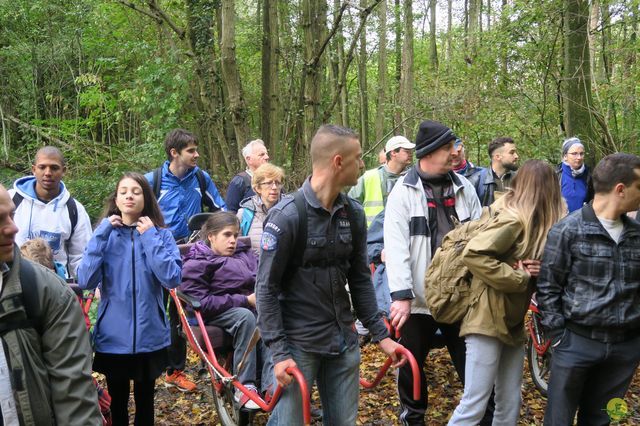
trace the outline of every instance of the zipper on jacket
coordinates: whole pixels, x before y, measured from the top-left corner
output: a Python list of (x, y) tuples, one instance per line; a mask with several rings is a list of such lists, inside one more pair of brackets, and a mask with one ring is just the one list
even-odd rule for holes
[(135, 264), (135, 255), (134, 232), (134, 228), (131, 228), (131, 245), (132, 267), (132, 295), (133, 307), (132, 311), (133, 315), (133, 353), (136, 354), (136, 336), (137, 326), (136, 303), (136, 295)]

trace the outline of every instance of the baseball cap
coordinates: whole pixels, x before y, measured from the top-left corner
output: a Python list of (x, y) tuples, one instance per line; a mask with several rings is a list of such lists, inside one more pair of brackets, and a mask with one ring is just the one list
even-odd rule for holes
[(388, 153), (396, 149), (401, 148), (410, 149), (415, 149), (415, 144), (410, 142), (406, 137), (402, 136), (395, 136), (390, 138), (387, 142), (385, 146), (385, 153)]

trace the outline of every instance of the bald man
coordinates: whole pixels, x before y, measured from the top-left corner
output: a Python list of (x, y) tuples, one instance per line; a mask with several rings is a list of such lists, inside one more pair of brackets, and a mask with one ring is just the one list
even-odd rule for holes
[(54, 259), (66, 267), (67, 277), (75, 277), (77, 268), (81, 260), (85, 248), (92, 234), (90, 219), (83, 205), (73, 198), (62, 181), (67, 169), (63, 154), (57, 147), (45, 146), (37, 151), (32, 167), (33, 175), (20, 178), (14, 182), (13, 188), (9, 193), (16, 207), (15, 220), (19, 230), (15, 242), (20, 246), (28, 240), (40, 237), (47, 241), (53, 252)]
[[(390, 339), (378, 310), (367, 264), (365, 216), (361, 206), (341, 193), (343, 187), (355, 184), (363, 166), (361, 148), (357, 134), (350, 129), (326, 124), (318, 130), (311, 143), (312, 174), (290, 200), (283, 201), (271, 209), (265, 223), (261, 245), (262, 249), (256, 285), (258, 324), (262, 337), (272, 353), (276, 379), (283, 387), (291, 384), (293, 378), (286, 373), (287, 368), (297, 366), (311, 385), (316, 379), (323, 404), (323, 423), (334, 425), (355, 425), (358, 405), (360, 353), (346, 286), (347, 282), (357, 316), (370, 331), (381, 350), (393, 358), (396, 367), (407, 361), (394, 353), (401, 346)], [(269, 425), (302, 425), (301, 399), (297, 383), (286, 388), (269, 420)]]

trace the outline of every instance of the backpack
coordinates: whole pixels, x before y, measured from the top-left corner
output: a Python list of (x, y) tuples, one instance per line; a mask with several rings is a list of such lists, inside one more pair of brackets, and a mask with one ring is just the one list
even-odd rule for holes
[[(201, 212), (205, 212), (207, 208), (209, 212), (214, 212), (220, 209), (214, 205), (214, 204), (206, 195), (206, 191), (207, 185), (206, 178), (202, 170), (198, 168), (196, 171), (196, 175), (199, 185), (200, 192), (201, 196)], [(152, 189), (157, 201), (160, 197), (162, 177), (162, 167), (157, 167), (153, 172), (153, 184)]]
[(425, 295), (426, 303), (434, 319), (438, 322), (451, 324), (461, 321), (466, 313), (471, 301), (471, 288), (472, 274), (462, 261), (462, 253), (470, 240), (486, 228), (498, 214), (489, 207), (484, 207), (479, 219), (467, 222), (457, 226), (445, 235), (431, 262), (425, 277)]

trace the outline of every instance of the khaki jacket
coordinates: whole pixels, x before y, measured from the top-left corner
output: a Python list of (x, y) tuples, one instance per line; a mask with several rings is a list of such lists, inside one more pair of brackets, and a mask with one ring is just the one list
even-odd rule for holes
[[(513, 266), (519, 259), (514, 256), (522, 242), (523, 228), (519, 220), (510, 213), (502, 211), (487, 228), (468, 243), (463, 253), (463, 261), (473, 275), (471, 287), (472, 301), (468, 311), (462, 322), (460, 335), (478, 334), (495, 337), (505, 344), (515, 346), (525, 342), (524, 319), (535, 284), (523, 270), (514, 270)], [(491, 206), (499, 208), (500, 200)]]

